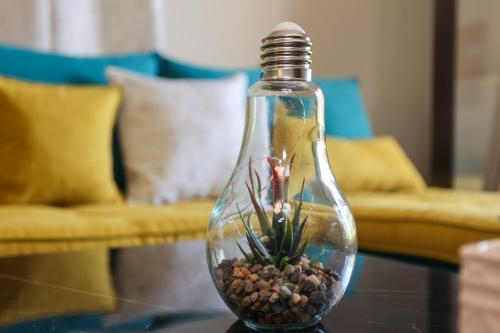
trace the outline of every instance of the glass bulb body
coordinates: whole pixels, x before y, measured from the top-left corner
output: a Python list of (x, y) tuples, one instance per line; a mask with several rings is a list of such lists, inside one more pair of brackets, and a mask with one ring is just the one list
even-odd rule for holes
[(245, 131), (238, 160), (224, 191), (213, 209), (207, 233), (207, 261), (213, 280), (221, 296), (232, 311), (247, 325), (254, 328), (303, 328), (315, 324), (335, 306), (344, 294), (353, 270), (357, 246), (355, 224), (350, 208), (337, 185), (329, 164), (325, 143), (323, 94), (317, 85), (307, 80), (258, 81), (248, 91)]

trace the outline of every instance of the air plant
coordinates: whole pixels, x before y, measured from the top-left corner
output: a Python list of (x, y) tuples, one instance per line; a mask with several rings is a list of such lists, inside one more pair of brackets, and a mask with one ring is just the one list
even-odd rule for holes
[[(247, 181), (246, 186), (260, 226), (260, 236), (254, 229), (251, 223), (251, 213), (245, 219), (239, 207), (238, 212), (246, 231), (246, 236), (251, 255), (244, 251), (241, 245), (237, 241), (237, 245), (247, 261), (264, 265), (272, 264), (281, 270), (288, 264), (297, 264), (302, 257), (310, 239), (304, 234), (308, 223), (309, 215), (300, 221), (303, 202), (303, 196), (305, 179), (303, 179), (300, 194), (300, 201), (290, 219), (285, 211), (285, 207), (289, 207), (288, 202), (288, 186), (294, 158), (293, 156), (288, 166), (288, 174), (285, 175), (286, 166), (276, 165), (271, 158), (267, 159), (272, 171), (271, 180), (273, 210), (271, 222), (263, 207), (260, 198), (262, 191), (262, 183), (259, 174), (252, 168), (252, 160), (249, 161), (249, 175), (250, 185)], [(254, 175), (256, 180), (254, 184)]]

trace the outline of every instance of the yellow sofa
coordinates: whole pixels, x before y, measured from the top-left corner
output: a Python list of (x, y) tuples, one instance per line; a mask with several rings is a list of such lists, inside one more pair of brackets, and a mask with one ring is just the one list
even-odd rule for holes
[[(160, 206), (132, 206), (124, 204), (98, 204), (74, 206), (66, 208), (40, 205), (0, 205), (0, 257), (105, 248), (146, 245), (204, 238), (213, 200), (198, 200)], [(346, 194), (355, 215), (360, 249), (395, 254), (408, 255), (454, 263), (458, 263), (458, 247), (464, 243), (500, 237), (500, 193), (485, 193), (429, 188), (423, 191), (407, 193), (403, 192), (353, 192)]]

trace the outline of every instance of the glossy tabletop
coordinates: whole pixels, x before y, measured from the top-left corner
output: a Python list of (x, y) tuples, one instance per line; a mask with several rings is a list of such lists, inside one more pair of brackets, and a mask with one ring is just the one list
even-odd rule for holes
[[(203, 242), (182, 242), (178, 244), (121, 249), (111, 251), (99, 250), (7, 258), (0, 259), (0, 333), (9, 332), (166, 332), (249, 332), (223, 304), (212, 285), (206, 268)], [(430, 268), (365, 254), (360, 254), (357, 259), (355, 272), (347, 293), (337, 307), (319, 325), (307, 332), (457, 332), (457, 274), (437, 267)]]

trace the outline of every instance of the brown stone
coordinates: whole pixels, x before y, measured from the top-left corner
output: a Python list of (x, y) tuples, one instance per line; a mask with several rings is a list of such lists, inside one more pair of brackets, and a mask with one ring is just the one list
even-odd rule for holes
[(273, 292), (270, 297), (269, 300), (270, 303), (275, 303), (278, 299), (279, 301), (280, 295), (278, 293), (274, 292)]
[(321, 283), (319, 279), (314, 275), (311, 275), (307, 277), (307, 280), (311, 281), (317, 288)]
[(281, 286), (280, 289), (280, 294), (281, 298), (285, 300), (291, 297), (292, 295), (292, 293), (289, 288), (285, 286)]
[(295, 269), (293, 268), (295, 267), (289, 264), (287, 265), (286, 265), (283, 271), (283, 274), (287, 276), (293, 273)]
[(250, 293), (253, 292), (254, 288), (254, 284), (249, 280), (245, 280), (245, 285), (244, 289), (246, 293)]
[(271, 293), (267, 290), (261, 290), (259, 293), (259, 302), (266, 303), (264, 302), (268, 302), (271, 295)]
[(255, 265), (250, 268), (250, 272), (253, 273), (255, 273), (262, 269), (264, 267), (260, 264), (257, 264)]
[(239, 304), (241, 300), (241, 296), (240, 298), (239, 296), (235, 294), (231, 294), (229, 297), (229, 301), (234, 304), (236, 305), (240, 305)]
[(258, 292), (254, 292), (249, 296), (252, 301), (252, 303), (256, 302), (259, 297), (259, 293)]
[(241, 267), (240, 270), (241, 274), (242, 274), (244, 279), (247, 279), (250, 275), (250, 271), (249, 269), (245, 267)]
[(280, 312), (284, 311), (285, 307), (279, 303), (273, 303), (275, 304), (271, 304), (271, 310), (275, 313), (282, 313)]
[(304, 295), (302, 295), (301, 294), (300, 299), (299, 305), (302, 307), (306, 306), (308, 302), (308, 297)]
[(300, 302), (301, 300), (301, 296), (299, 294), (295, 293), (293, 293), (291, 297), (291, 300), (292, 304), (296, 304)]
[(249, 277), (252, 282), (256, 282), (258, 279), (259, 278), (257, 274), (251, 274), (250, 277)]
[(283, 316), (282, 316), (278, 314), (272, 317), (272, 321), (277, 324), (281, 324), (285, 321), (284, 320)]
[(241, 306), (244, 308), (249, 307), (252, 303), (251, 298), (248, 296), (244, 297), (243, 297), (241, 301)]
[(217, 268), (215, 272), (216, 277), (219, 279), (223, 279), (224, 272), (223, 269), (219, 268)]
[(265, 312), (269, 312), (270, 310), (270, 305), (269, 303), (265, 303), (260, 309), (260, 311)]
[(234, 280), (233, 280), (230, 286), (231, 291), (232, 290), (235, 290), (239, 288), (239, 287), (242, 283), (242, 280), (236, 279)]
[(264, 303), (255, 302), (251, 307), (252, 310), (256, 311), (260, 311), (264, 304)]
[(271, 284), (267, 281), (263, 280), (261, 280), (257, 282), (257, 287), (258, 285), (259, 290), (269, 290), (271, 288)]

